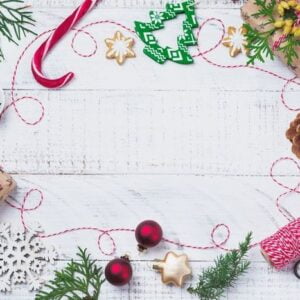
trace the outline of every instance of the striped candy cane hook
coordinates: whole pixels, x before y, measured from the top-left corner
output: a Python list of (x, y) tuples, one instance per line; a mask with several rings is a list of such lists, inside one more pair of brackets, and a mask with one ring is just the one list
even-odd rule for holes
[(42, 71), (42, 65), (43, 61), (47, 55), (56, 44), (62, 39), (64, 35), (68, 33), (75, 24), (81, 20), (86, 14), (89, 11), (94, 7), (99, 0), (85, 0), (75, 11), (56, 28), (50, 36), (37, 50), (34, 55), (32, 62), (32, 72), (35, 79), (39, 83), (45, 87), (50, 88), (60, 88), (64, 86), (71, 81), (74, 76), (74, 72), (70, 72), (59, 78), (55, 79), (50, 79), (45, 76)]

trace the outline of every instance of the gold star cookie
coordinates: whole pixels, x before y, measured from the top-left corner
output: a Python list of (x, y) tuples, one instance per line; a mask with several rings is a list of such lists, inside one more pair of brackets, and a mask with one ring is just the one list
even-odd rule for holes
[(166, 284), (174, 284), (180, 287), (184, 284), (186, 277), (192, 273), (191, 268), (189, 267), (187, 255), (183, 254), (182, 255), (178, 255), (173, 252), (168, 252), (163, 260), (157, 260), (153, 266), (154, 269), (159, 271), (162, 275), (162, 282)]
[(132, 48), (134, 44), (134, 39), (129, 37), (125, 37), (121, 32), (117, 31), (114, 35), (114, 37), (105, 39), (105, 42), (108, 48), (107, 52), (106, 53), (106, 57), (110, 59), (116, 59), (117, 62), (120, 66), (124, 63), (127, 58), (132, 58), (136, 56), (135, 53)]

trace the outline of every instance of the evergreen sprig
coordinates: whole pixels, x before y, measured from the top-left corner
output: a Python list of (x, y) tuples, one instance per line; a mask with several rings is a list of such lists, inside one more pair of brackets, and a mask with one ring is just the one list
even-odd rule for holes
[(295, 39), (294, 36), (288, 36), (287, 38), (278, 49), (280, 51), (284, 54), (284, 56), (287, 61), (288, 65), (292, 65), (293, 61), (299, 57), (295, 47), (300, 46), (300, 40)]
[(268, 23), (273, 23), (275, 20), (273, 14), (274, 14), (274, 10), (276, 6), (276, 0), (270, 0), (272, 1), (264, 0), (255, 0), (254, 4), (258, 6), (258, 10), (255, 14), (251, 15), (254, 16), (256, 18), (263, 17), (267, 17), (268, 19)]
[(76, 300), (98, 300), (99, 298), (101, 287), (105, 280), (102, 277), (103, 273), (101, 267), (96, 266), (96, 262), (91, 260), (90, 256), (87, 252), (87, 249), (83, 250), (79, 248), (78, 256), (81, 260), (79, 262), (75, 261), (71, 261), (62, 271), (55, 271), (55, 278), (45, 285), (46, 290), (40, 291), (36, 296), (35, 300), (59, 300), (63, 299)]
[(235, 283), (239, 276), (246, 272), (250, 265), (250, 262), (245, 259), (247, 253), (250, 247), (252, 237), (252, 233), (249, 233), (246, 237), (244, 242), (240, 243), (238, 250), (234, 250), (229, 252), (224, 255), (220, 255), (215, 261), (215, 265), (205, 269), (199, 277), (199, 281), (195, 287), (189, 287), (188, 290), (191, 294), (198, 296), (202, 300), (218, 300), (224, 295), (226, 288), (231, 287)]
[(266, 32), (260, 32), (252, 27), (252, 26), (248, 24), (244, 24), (245, 30), (246, 28), (246, 33), (245, 35), (247, 43), (247, 48), (250, 50), (248, 56), (249, 58), (247, 64), (253, 64), (258, 60), (262, 62), (264, 62), (266, 57), (267, 59), (268, 57), (272, 60), (274, 60), (274, 55), (272, 50), (269, 45), (269, 38), (274, 34), (275, 30), (270, 30)]
[[(0, 35), (4, 36), (7, 40), (16, 44), (20, 41), (22, 37), (24, 37), (28, 34), (36, 34), (31, 30), (35, 23), (35, 21), (32, 16), (32, 12), (28, 10), (29, 6), (24, 5), (24, 0), (0, 0)], [(0, 48), (0, 60), (4, 58), (3, 53)]]

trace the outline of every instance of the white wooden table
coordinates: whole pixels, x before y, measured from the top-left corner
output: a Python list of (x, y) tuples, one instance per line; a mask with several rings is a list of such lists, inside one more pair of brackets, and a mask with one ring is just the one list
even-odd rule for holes
[[(106, 60), (104, 40), (118, 30), (114, 26), (105, 25), (89, 29), (99, 43), (98, 55), (89, 59), (83, 59), (75, 55), (69, 46), (72, 35), (68, 36), (47, 59), (44, 69), (53, 77), (73, 69), (77, 78), (63, 90), (49, 91), (36, 84), (32, 77), (29, 65), (34, 48), (24, 58), (17, 81), (17, 95), (33, 95), (42, 101), (46, 110), (45, 119), (36, 127), (25, 126), (11, 109), (0, 124), (0, 153), (1, 165), (16, 178), (19, 188), (15, 196), (20, 202), (28, 189), (37, 187), (45, 193), (45, 202), (40, 210), (30, 215), (30, 219), (41, 223), (46, 232), (54, 232), (64, 228), (82, 226), (94, 226), (106, 228), (128, 227), (133, 228), (144, 219), (155, 219), (161, 224), (167, 237), (180, 241), (198, 245), (210, 244), (209, 234), (214, 225), (221, 222), (229, 225), (233, 232), (227, 247), (235, 247), (251, 229), (257, 242), (287, 223), (275, 208), (275, 199), (282, 191), (268, 176), (271, 163), (280, 157), (291, 155), (289, 142), (284, 138), (284, 133), (295, 114), (286, 110), (278, 99), (283, 82), (259, 72), (243, 69), (232, 71), (217, 69), (199, 58), (194, 65), (184, 66), (168, 63), (162, 66), (153, 62), (142, 53), (143, 44), (136, 39), (137, 58), (129, 60), (121, 68), (114, 61)], [(105, 285), (101, 298), (106, 300), (121, 299), (194, 299), (184, 289), (162, 286), (159, 275), (150, 270), (153, 258), (162, 258), (168, 249), (187, 253), (191, 260), (195, 281), (201, 269), (211, 264), (220, 251), (195, 251), (162, 245), (142, 255), (138, 253), (133, 235), (116, 233), (117, 254), (130, 253), (134, 268), (134, 278), (131, 284), (121, 289)], [(300, 283), (289, 269), (278, 272), (270, 268), (260, 254), (259, 248), (250, 252), (251, 269), (226, 296), (229, 300), (278, 299), (291, 300), (299, 299)], [(147, 20), (149, 8), (163, 8), (162, 1), (140, 0), (107, 0), (91, 12), (82, 24), (102, 19), (118, 20), (131, 28), (134, 20)], [(80, 0), (30, 0), (37, 23), (36, 31), (40, 32), (56, 26), (79, 4)], [(57, 266), (62, 267), (67, 259), (75, 258), (76, 246), (86, 247), (103, 266), (109, 258), (102, 255), (97, 249), (97, 234), (82, 232), (46, 240), (51, 245), (55, 245), (61, 254)], [(229, 0), (204, 0), (198, 5), (197, 14), (200, 22), (209, 17), (221, 18), (226, 25), (238, 25), (242, 23), (239, 13), (240, 2), (234, 4)], [(28, 38), (20, 47), (4, 43), (7, 60), (0, 65), (0, 83), (8, 98), (13, 67), (22, 48), (32, 38)], [(217, 62), (234, 64), (246, 61), (245, 57), (229, 58), (228, 49), (222, 47), (208, 56)], [(19, 213), (3, 204), (0, 209), (1, 220), (20, 224)], [(1, 300), (34, 299), (34, 294), (18, 288), (12, 295), (0, 295)], [(204, 43), (213, 44), (220, 29), (211, 23), (203, 35)], [(299, 173), (293, 169), (282, 169), (279, 173), (287, 183), (297, 182)], [(19, 107), (28, 118), (33, 118), (38, 114), (36, 105), (24, 102)], [(293, 195), (284, 204), (297, 216), (300, 212), (299, 199)], [(279, 61), (264, 66), (285, 76), (293, 76)], [(174, 43), (178, 32), (178, 22), (170, 22), (169, 37), (165, 42)], [(293, 103), (300, 92), (294, 87), (287, 91), (287, 98)], [(88, 52), (90, 40), (78, 40), (77, 48)]]

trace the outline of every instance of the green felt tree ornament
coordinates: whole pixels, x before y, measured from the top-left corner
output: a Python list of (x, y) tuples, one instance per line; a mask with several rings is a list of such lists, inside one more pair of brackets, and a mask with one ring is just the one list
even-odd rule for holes
[[(198, 27), (195, 11), (195, 4), (194, 0), (187, 0), (187, 1), (175, 4), (171, 3), (166, 4), (166, 9), (162, 12), (157, 12), (151, 11), (149, 12), (151, 22), (147, 23), (135, 21), (135, 30), (140, 39), (146, 44), (144, 51), (145, 54), (158, 63), (162, 64), (169, 60), (181, 64), (189, 64), (193, 63), (193, 59), (188, 50), (188, 46), (193, 46), (197, 45), (197, 40), (193, 33), (193, 29)], [(180, 14), (185, 14), (186, 18), (183, 22), (183, 34), (177, 37), (177, 41), (178, 49), (174, 49), (170, 47), (161, 47), (153, 33), (153, 32), (164, 28), (164, 22), (175, 19)]]

